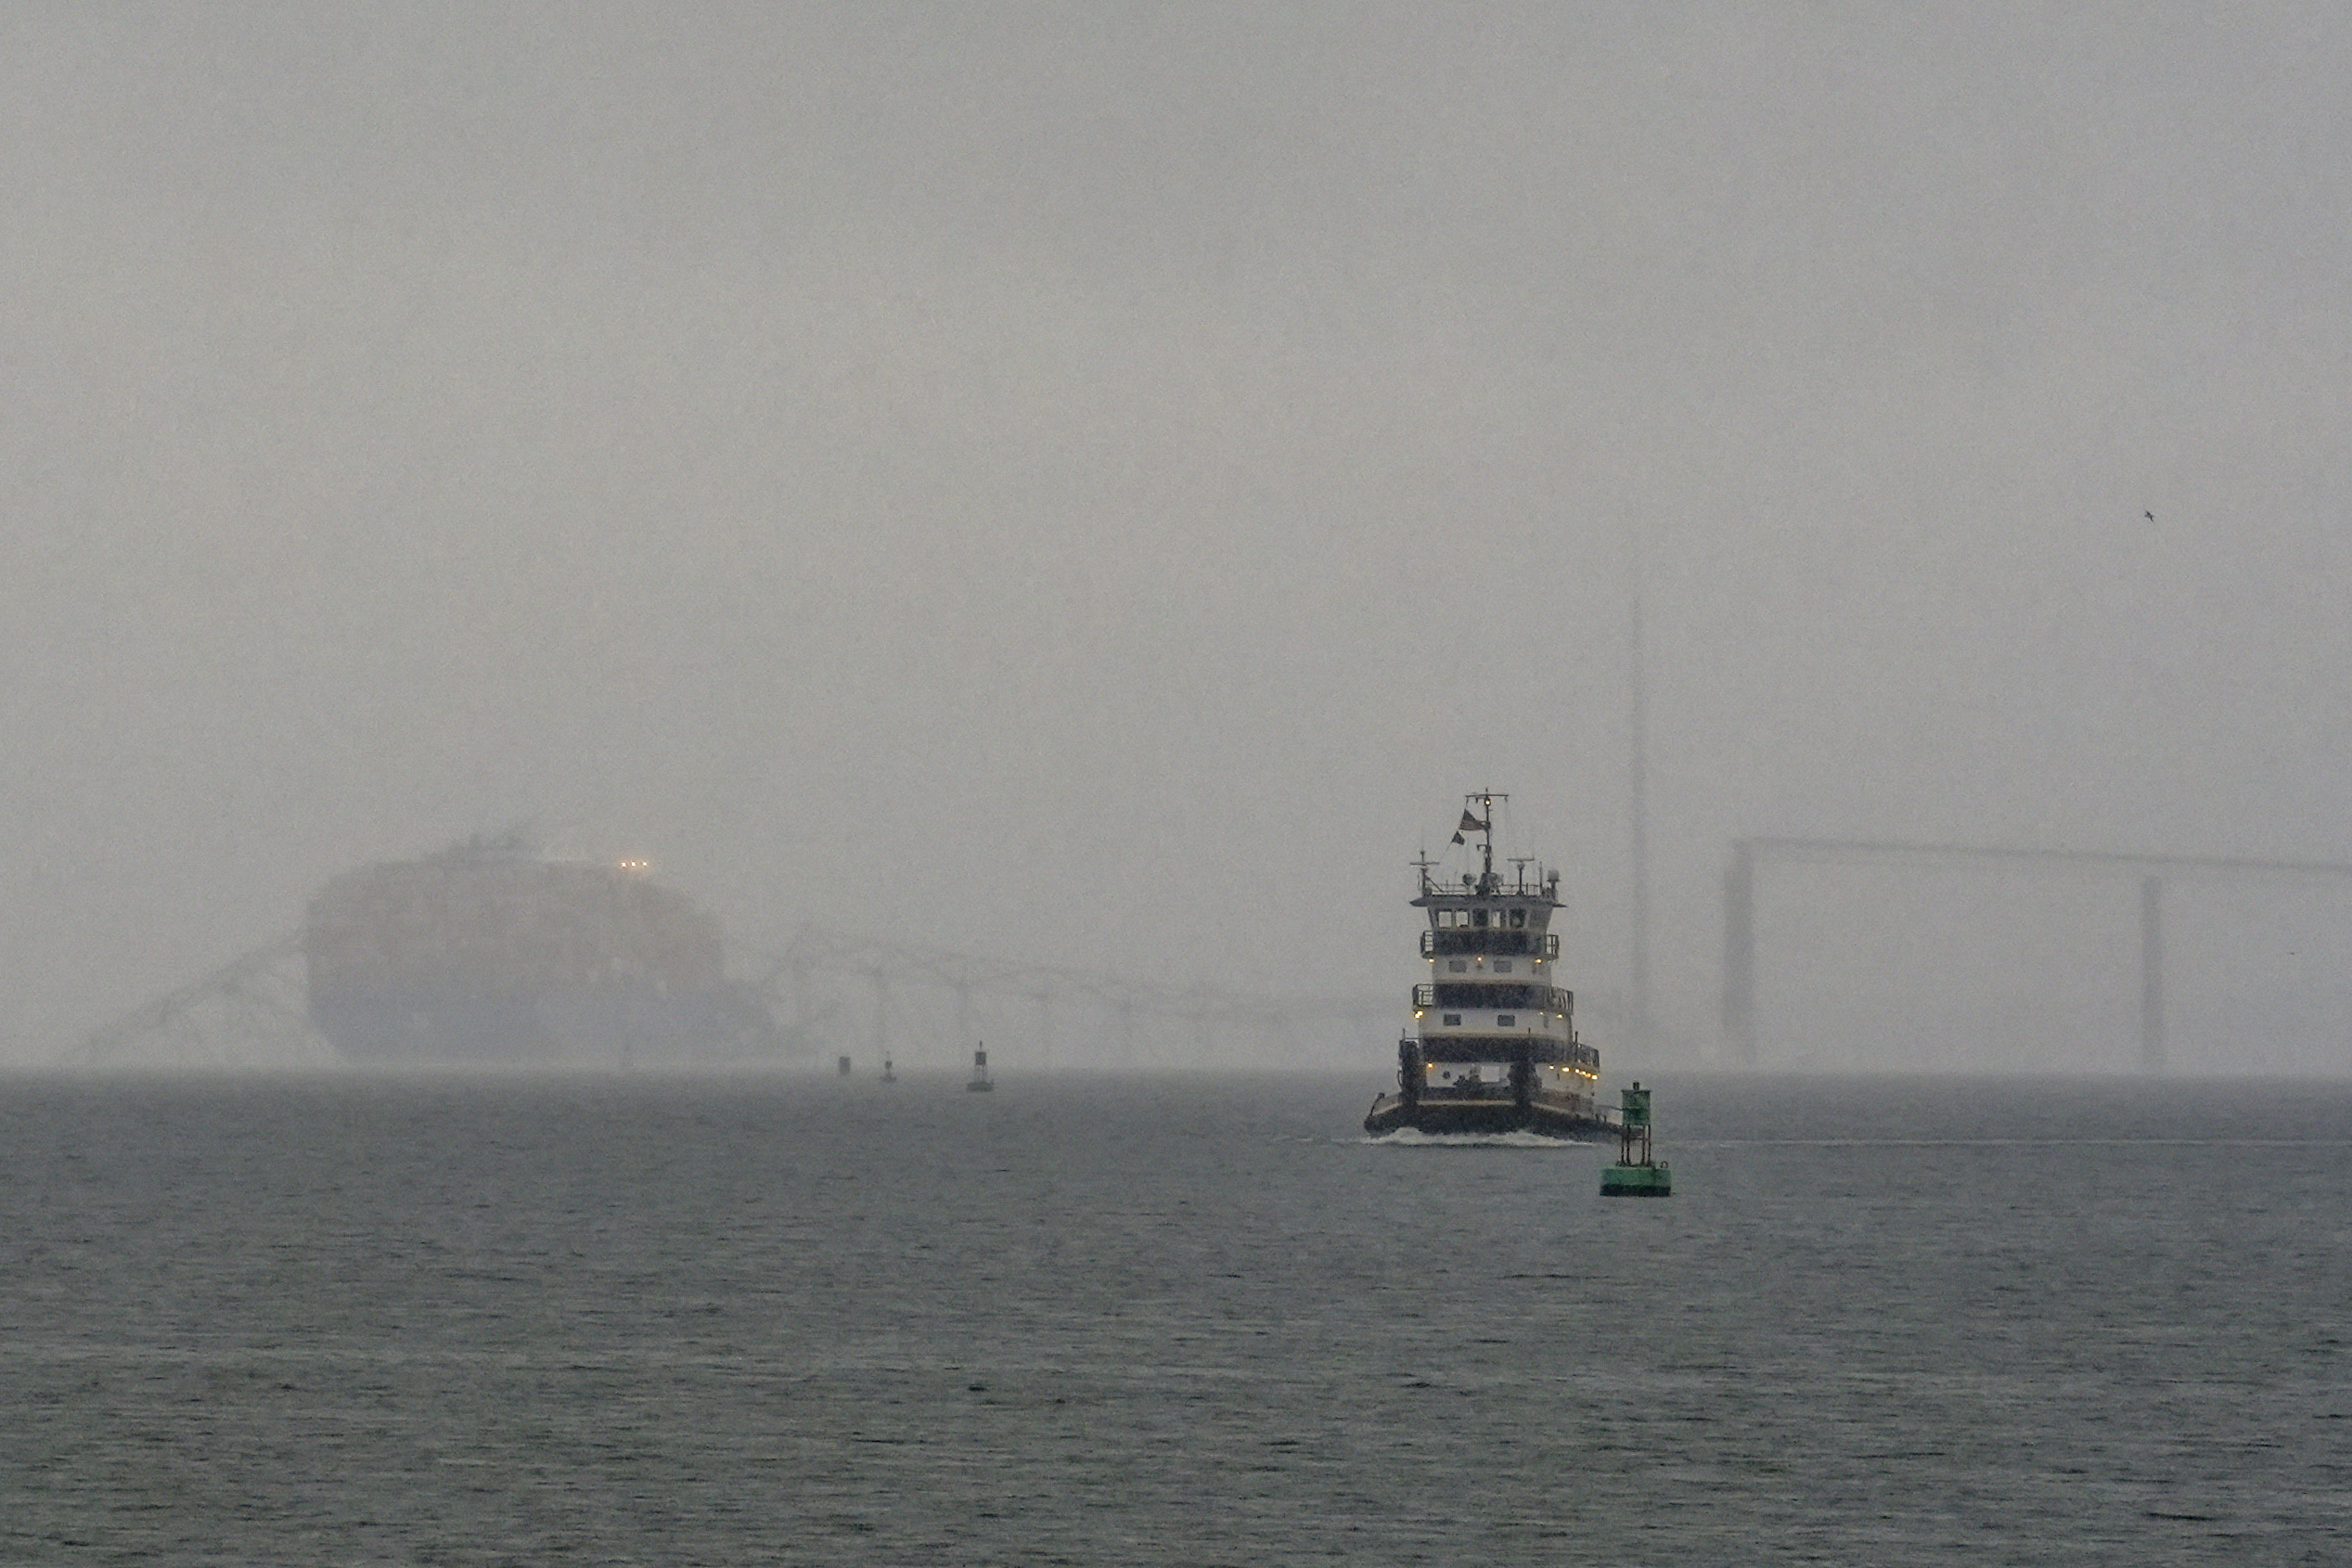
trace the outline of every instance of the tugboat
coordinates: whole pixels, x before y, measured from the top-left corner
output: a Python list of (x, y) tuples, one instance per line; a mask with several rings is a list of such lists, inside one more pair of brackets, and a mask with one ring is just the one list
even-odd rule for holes
[(1548, 928), (1558, 898), (1560, 876), (1525, 857), (1511, 859), (1514, 874), (1507, 879), (1494, 868), (1494, 809), (1508, 795), (1484, 792), (1469, 796), (1452, 843), (1467, 844), (1465, 835), (1479, 834), (1477, 870), (1464, 872), (1458, 886), (1433, 880), (1426, 853), (1418, 860), (1420, 893), (1410, 904), (1428, 912), (1420, 945), (1432, 975), (1411, 994), (1415, 1025), (1397, 1043), (1398, 1090), (1377, 1098), (1363, 1125), (1374, 1137), (1411, 1129), (1426, 1135), (1532, 1134), (1563, 1139), (1600, 1141), (1618, 1133), (1597, 1103), (1600, 1054), (1574, 1035), (1573, 994), (1551, 983), (1561, 942)]

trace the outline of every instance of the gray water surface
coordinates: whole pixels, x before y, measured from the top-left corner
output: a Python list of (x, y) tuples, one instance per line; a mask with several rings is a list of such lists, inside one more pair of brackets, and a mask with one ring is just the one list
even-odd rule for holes
[(1356, 1131), (1373, 1081), (1007, 1079), (984, 1097), (958, 1082), (368, 1080), (0, 1084), (0, 1560), (15, 1562), (483, 1563), (2339, 1563), (2352, 1555), (2352, 1087), (2277, 1085), (1667, 1079), (1657, 1102), (1672, 1200), (1600, 1201), (1595, 1149), (1394, 1148)]

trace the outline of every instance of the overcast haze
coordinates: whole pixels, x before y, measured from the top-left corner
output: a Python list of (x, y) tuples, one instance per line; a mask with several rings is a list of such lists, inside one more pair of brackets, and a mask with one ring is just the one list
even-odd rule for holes
[[(1690, 1061), (1716, 1045), (1725, 854), (1740, 834), (1798, 834), (2352, 860), (2346, 809), (2352, 15), (2340, 5), (1715, 6), (10, 7), (0, 20), (0, 562), (7, 667), (0, 1051), (37, 1062), (109, 1015), (289, 928), (327, 876), (531, 817), (555, 851), (649, 856), (752, 944), (804, 921), (1247, 990), (1398, 993), (1414, 976), (1407, 861), (1480, 786), (1510, 791), (1520, 841), (1569, 873), (1569, 982), (1603, 994), (1626, 984), (1628, 543), (1644, 556), (1660, 1054)], [(1766, 999), (1784, 1060), (1818, 1014), (1823, 1062), (2122, 1065), (2135, 1047), (2136, 888), (2075, 887), (1997, 942), (1973, 940), (2042, 893), (1958, 880), (1963, 912), (1895, 878), (1807, 876), (1767, 890)], [(2336, 1071), (2352, 1059), (2352, 900), (2187, 900), (2175, 932), (2181, 1050), (2204, 1066)], [(1909, 1043), (1921, 1014), (2004, 986), (1997, 1046)]]

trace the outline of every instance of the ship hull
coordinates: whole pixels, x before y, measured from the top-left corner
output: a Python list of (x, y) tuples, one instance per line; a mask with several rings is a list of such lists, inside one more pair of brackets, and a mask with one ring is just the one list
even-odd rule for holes
[(516, 833), (494, 841), (472, 840), (420, 859), (374, 865), (335, 877), (309, 904), (302, 937), (310, 1018), (348, 1060), (371, 1064), (617, 1065), (752, 1060), (778, 1055), (786, 1043), (761, 996), (726, 977), (719, 923), (683, 894), (650, 882), (641, 866), (542, 860)]
[(1537, 1096), (1524, 1105), (1504, 1099), (1476, 1099), (1425, 1097), (1409, 1102), (1398, 1095), (1382, 1095), (1363, 1122), (1366, 1132), (1375, 1137), (1409, 1130), (1427, 1136), (1492, 1136), (1528, 1134), (1567, 1141), (1598, 1142), (1616, 1137), (1617, 1126), (1585, 1109), (1590, 1102), (1572, 1106)]
[(772, 1022), (754, 1000), (729, 988), (670, 996), (623, 987), (598, 987), (519, 997), (483, 998), (413, 994), (360, 998), (313, 997), (312, 1020), (348, 1061), (374, 1065), (603, 1065), (763, 1059), (778, 1054), (782, 1044)]

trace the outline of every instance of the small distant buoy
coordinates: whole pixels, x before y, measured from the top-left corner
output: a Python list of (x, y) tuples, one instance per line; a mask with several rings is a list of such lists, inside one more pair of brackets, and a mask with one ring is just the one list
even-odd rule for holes
[(1600, 1188), (1602, 1196), (1646, 1196), (1664, 1197), (1671, 1195), (1670, 1166), (1652, 1159), (1651, 1092), (1635, 1083), (1621, 1092), (1620, 1156), (1618, 1163), (1603, 1168)]
[(886, 1084), (894, 1083), (895, 1079), (892, 1059), (886, 1057), (881, 1074), (881, 1081)]
[(850, 1076), (852, 1072), (852, 1058), (847, 1055), (841, 1055), (837, 1060), (837, 1075), (845, 1078)]
[(986, 1051), (983, 1047), (975, 1049), (972, 1074), (966, 1086), (969, 1091), (979, 1092), (991, 1092), (994, 1086), (989, 1075)]

